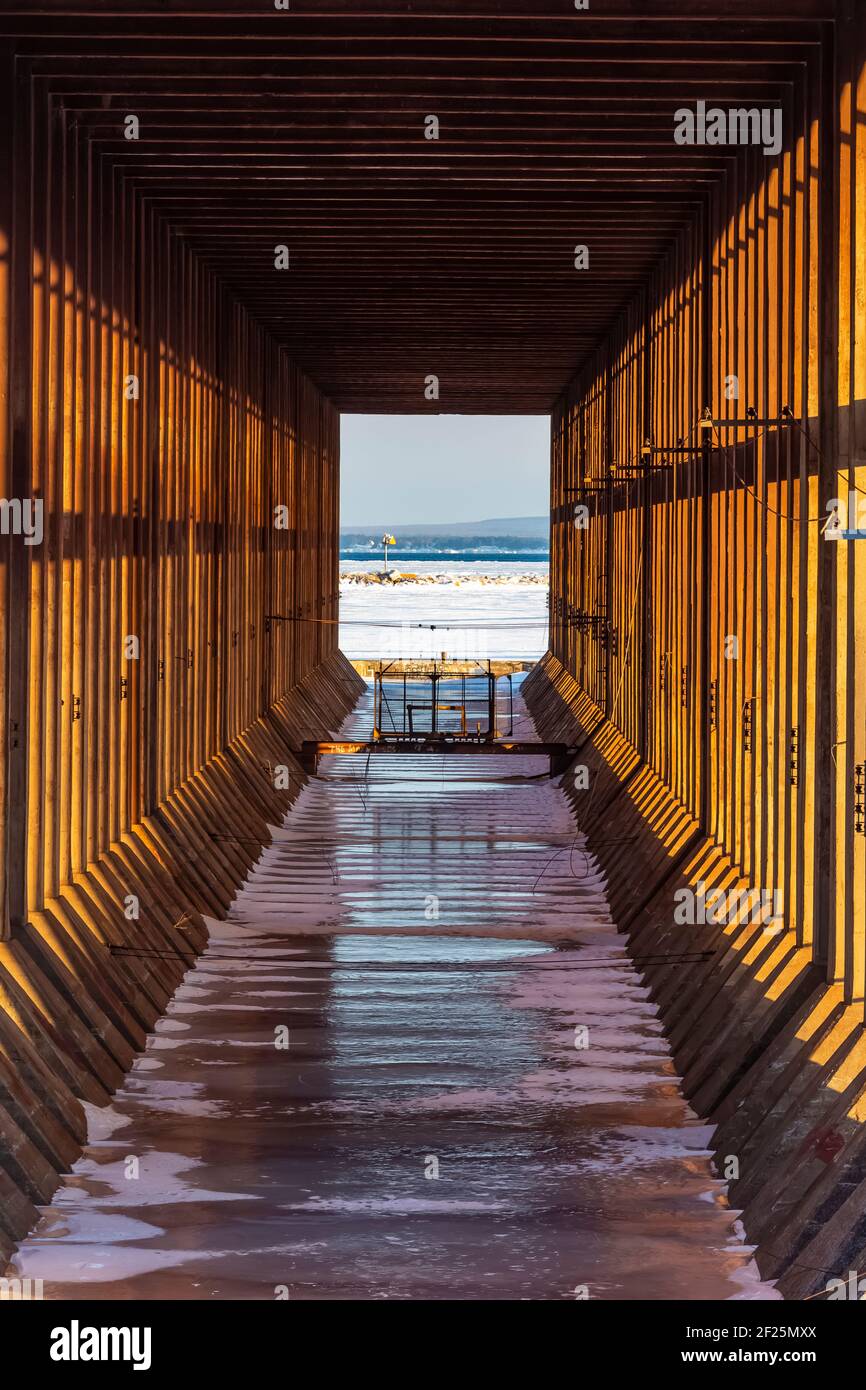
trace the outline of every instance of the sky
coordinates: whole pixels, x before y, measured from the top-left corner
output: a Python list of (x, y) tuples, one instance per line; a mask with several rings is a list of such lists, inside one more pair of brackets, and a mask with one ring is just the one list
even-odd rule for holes
[(550, 421), (549, 416), (408, 415), (341, 415), (341, 525), (358, 527), (482, 520), (490, 518), (546, 515), (549, 509), (549, 453)]

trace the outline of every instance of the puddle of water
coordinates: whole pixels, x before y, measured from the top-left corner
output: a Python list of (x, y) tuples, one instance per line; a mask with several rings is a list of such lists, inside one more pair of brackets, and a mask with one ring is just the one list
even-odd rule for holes
[[(301, 797), (185, 984), (110, 1108), (90, 1112), (89, 1148), (14, 1261), (18, 1274), (44, 1280), (47, 1298), (271, 1298), (284, 1286), (293, 1298), (709, 1299), (775, 1296), (759, 1279), (709, 1159), (710, 1130), (691, 1113), (681, 1096), (655, 1010), (609, 918), (601, 874), (576, 835), (567, 804), (538, 759), (516, 759), (502, 778), (490, 779), (487, 757), (463, 758), (453, 775), (441, 759), (332, 760)], [(363, 709), (344, 732), (363, 727)]]

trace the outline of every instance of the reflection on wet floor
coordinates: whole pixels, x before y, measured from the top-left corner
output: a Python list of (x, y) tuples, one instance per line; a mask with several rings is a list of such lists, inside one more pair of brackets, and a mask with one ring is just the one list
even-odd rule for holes
[[(442, 759), (330, 759), (302, 796), (174, 1001), (110, 1109), (91, 1112), (91, 1144), (15, 1261), (18, 1273), (44, 1280), (46, 1297), (99, 1299), (592, 1298), (627, 1299), (765, 1297), (706, 1155), (707, 1134), (680, 1098), (659, 1022), (607, 916), (601, 878), (542, 759)], [(345, 728), (354, 732), (370, 717), (362, 709)]]

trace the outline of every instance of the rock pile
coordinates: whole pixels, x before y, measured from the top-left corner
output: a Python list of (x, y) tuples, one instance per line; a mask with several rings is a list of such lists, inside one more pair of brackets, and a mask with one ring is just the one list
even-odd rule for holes
[(390, 571), (345, 571), (340, 574), (340, 583), (367, 585), (419, 584), (423, 585), (470, 584), (501, 586), (526, 585), (539, 585), (547, 588), (549, 582), (547, 574), (532, 573), (499, 575), (442, 573), (430, 574)]

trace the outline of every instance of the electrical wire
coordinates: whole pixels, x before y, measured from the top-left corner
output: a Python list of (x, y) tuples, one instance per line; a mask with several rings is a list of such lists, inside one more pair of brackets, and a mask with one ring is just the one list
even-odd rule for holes
[[(843, 470), (838, 468), (836, 470), (837, 476), (842, 477), (850, 489), (866, 496), (866, 490), (850, 480), (850, 475)], [(820, 448), (812, 439), (807, 430), (798, 419), (797, 426), (809, 444), (815, 451), (819, 458), (823, 460), (823, 454)]]
[[(804, 514), (789, 514), (781, 511), (759, 496), (755, 489), (742, 477), (728, 456), (728, 451), (735, 446), (723, 444), (714, 425), (713, 433), (716, 438), (719, 451), (723, 453), (725, 465), (744, 489), (751, 494), (756, 502), (768, 512), (783, 520), (799, 523), (814, 524), (821, 522), (821, 516), (810, 517)], [(823, 459), (823, 453), (801, 422), (797, 420), (794, 422), (810, 448), (814, 450), (819, 459)], [(844, 480), (849, 489), (866, 496), (866, 490), (851, 480), (850, 476), (845, 470), (837, 468), (835, 473)], [(770, 426), (766, 426), (752, 442), (756, 447), (768, 435)], [(833, 518), (833, 512), (823, 522), (821, 529), (825, 533)]]
[(632, 602), (627, 640), (623, 656), (619, 683), (617, 689), (610, 716), (611, 720), (615, 718), (627, 668), (636, 615), (637, 603), (640, 591), (644, 555), (642, 548), (639, 555), (635, 587)]
[[(760, 506), (770, 513), (783, 520), (799, 523), (814, 524), (820, 522), (821, 516), (810, 517), (803, 515), (788, 514), (781, 511), (760, 497), (755, 489), (741, 476), (733, 463), (728, 456), (729, 450), (735, 446), (722, 444), (714, 425), (713, 433), (716, 438), (718, 450), (723, 456), (723, 462), (735, 479), (754, 499)], [(746, 441), (753, 443), (755, 447), (768, 435), (769, 425), (752, 441)], [(829, 523), (829, 518), (825, 525)]]

